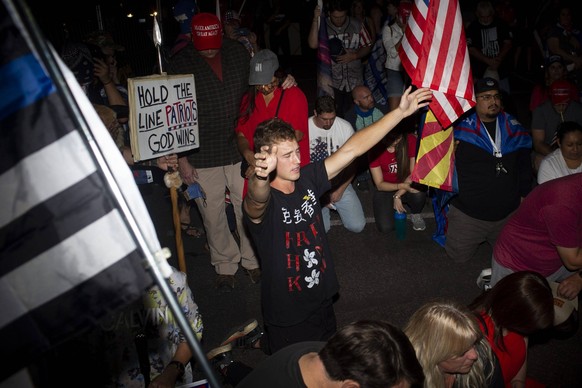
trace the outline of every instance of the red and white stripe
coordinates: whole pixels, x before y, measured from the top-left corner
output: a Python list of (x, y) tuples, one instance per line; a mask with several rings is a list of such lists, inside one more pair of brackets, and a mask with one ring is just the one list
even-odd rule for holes
[(433, 92), (433, 100), (429, 107), (433, 112), (442, 127), (447, 128), (460, 116), (475, 105), (474, 91), (469, 59), (462, 19), (458, 0), (416, 0), (407, 24), (399, 53), (404, 68), (411, 78), (413, 84), (418, 87), (429, 87)]

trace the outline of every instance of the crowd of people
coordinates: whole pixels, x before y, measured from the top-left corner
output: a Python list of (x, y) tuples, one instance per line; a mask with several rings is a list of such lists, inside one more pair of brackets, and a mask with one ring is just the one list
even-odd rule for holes
[[(452, 300), (433, 300), (420, 307), (401, 330), (386, 321), (362, 320), (337, 328), (334, 301), (340, 289), (329, 239), (331, 212), (337, 212), (344, 227), (355, 234), (364, 232), (366, 220), (358, 190), (371, 190), (375, 225), (381, 233), (393, 233), (395, 213), (409, 213), (413, 231), (428, 229), (421, 214), (431, 191), (411, 179), (418, 147), (418, 113), (426, 109), (433, 95), (428, 88), (413, 89), (397, 54), (413, 5), (411, 0), (362, 1), (330, 0), (311, 7), (312, 22), (303, 34), (307, 47), (318, 49), (323, 26), (331, 57), (331, 93), (315, 97), (311, 113), (307, 97), (291, 74), (284, 72), (291, 55), (286, 34), (290, 24), (291, 1), (273, 1), (273, 13), (263, 22), (270, 27), (266, 49), (264, 32), (232, 9), (220, 17), (190, 0), (180, 0), (173, 9), (181, 31), (166, 57), (168, 74), (194, 74), (201, 146), (193, 152), (174, 154), (139, 163), (133, 161), (128, 135), (128, 87), (120, 77), (114, 54), (125, 49), (104, 33), (64, 45), (60, 56), (73, 72), (132, 169), (148, 207), (160, 206), (166, 189), (161, 175), (174, 171), (186, 185), (200, 184), (205, 194), (182, 205), (186, 236), (206, 238), (217, 294), (227, 294), (236, 290), (235, 275), (240, 268), (261, 291), (262, 326), (254, 320), (232, 333), (207, 356), (227, 383), (238, 386), (322, 387), (327, 386), (366, 387), (527, 387), (538, 384), (527, 376), (528, 336), (563, 323), (555, 311), (576, 300), (582, 288), (582, 106), (579, 92), (582, 63), (582, 34), (575, 25), (571, 6), (558, 1), (553, 22), (543, 13), (529, 42), (521, 16), (512, 1), (480, 1), (463, 15), (475, 87), (476, 106), (453, 125), (458, 189), (448, 205), (448, 227), (444, 249), (453, 262), (469, 261), (484, 241), (493, 249), (489, 287), (467, 307)], [(128, 358), (107, 369), (118, 386), (172, 386), (192, 379), (188, 361), (192, 354), (178, 328), (165, 321), (146, 331), (126, 326), (125, 348), (112, 346)], [(538, 50), (544, 73), (532, 88), (529, 116), (519, 118), (512, 97), (512, 78), (518, 67), (536, 68), (531, 51)], [(202, 336), (202, 319), (183, 273), (172, 275), (184, 310), (200, 340)], [(234, 345), (261, 350), (270, 356), (254, 369), (238, 365), (231, 355)], [(150, 361), (145, 369), (133, 346), (138, 334), (149, 338)], [(154, 289), (129, 315), (163, 305)], [(190, 230), (190, 210), (199, 212), (204, 230)], [(172, 221), (155, 223), (161, 240)], [(381, 75), (369, 77), (380, 58)]]

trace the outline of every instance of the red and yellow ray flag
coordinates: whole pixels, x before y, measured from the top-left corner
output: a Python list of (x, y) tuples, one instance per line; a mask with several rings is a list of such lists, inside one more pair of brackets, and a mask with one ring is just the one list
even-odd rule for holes
[(454, 139), (452, 133), (452, 126), (443, 130), (432, 111), (428, 110), (422, 128), (421, 142), (417, 155), (415, 168), (412, 174), (412, 179), (425, 185), (438, 188), (449, 191), (456, 191), (454, 168)]

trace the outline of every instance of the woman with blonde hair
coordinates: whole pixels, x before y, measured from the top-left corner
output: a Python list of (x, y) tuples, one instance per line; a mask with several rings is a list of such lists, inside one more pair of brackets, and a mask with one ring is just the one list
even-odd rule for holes
[(425, 373), (425, 388), (440, 388), (463, 387), (471, 388), (490, 387), (494, 385), (494, 359), (491, 350), (480, 329), (477, 320), (467, 307), (448, 300), (441, 300), (427, 303), (419, 308), (411, 317), (404, 330), (415, 349), (417, 357)]

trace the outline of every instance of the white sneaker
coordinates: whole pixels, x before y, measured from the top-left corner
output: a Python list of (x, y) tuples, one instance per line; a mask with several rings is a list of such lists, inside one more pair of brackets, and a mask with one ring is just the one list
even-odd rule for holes
[(426, 225), (424, 220), (421, 214), (411, 214), (411, 218), (413, 225), (413, 229), (416, 231), (422, 231), (426, 229)]

